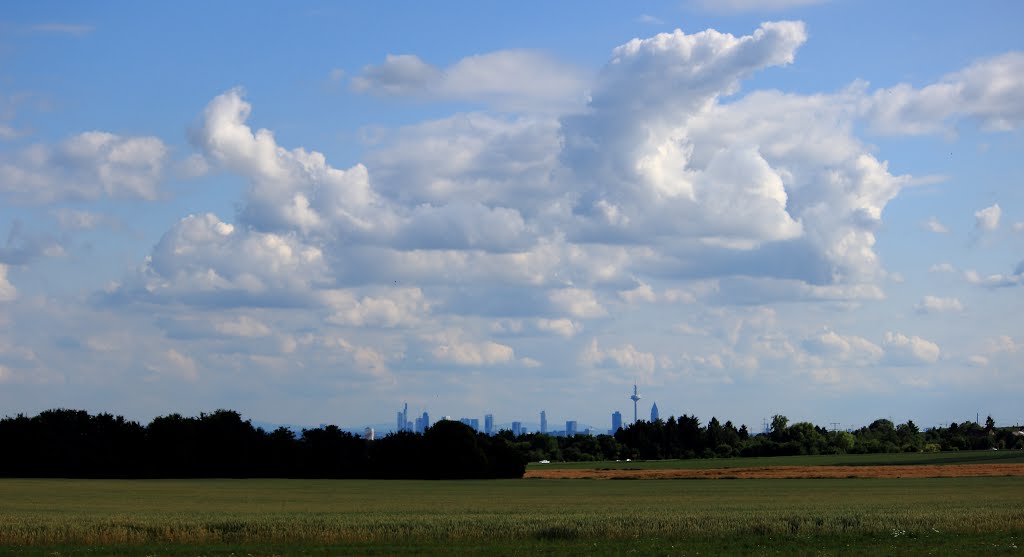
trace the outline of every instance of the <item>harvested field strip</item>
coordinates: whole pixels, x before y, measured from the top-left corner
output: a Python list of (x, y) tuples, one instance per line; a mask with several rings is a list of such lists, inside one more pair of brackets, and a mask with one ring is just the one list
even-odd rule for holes
[(812, 455), (697, 459), (682, 459), (558, 462), (546, 464), (530, 463), (527, 470), (542, 469), (694, 469), (729, 468), (753, 468), (775, 466), (895, 466), (918, 465), (985, 464), (1024, 464), (1024, 451), (952, 451), (940, 453), (890, 453), (868, 454)]
[(781, 466), (742, 468), (692, 469), (545, 469), (532, 468), (526, 472), (525, 478), (530, 479), (775, 479), (910, 478), (935, 478), (1024, 476), (1024, 464), (952, 464), (948, 465), (857, 466)]

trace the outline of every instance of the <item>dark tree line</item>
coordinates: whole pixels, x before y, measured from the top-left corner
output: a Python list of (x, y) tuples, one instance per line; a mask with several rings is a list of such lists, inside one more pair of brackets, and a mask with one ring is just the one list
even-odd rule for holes
[(162, 416), (145, 425), (108, 414), (93, 415), (78, 410), (48, 410), (34, 417), (18, 416), (0, 420), (0, 477), (173, 478), (226, 477), (455, 479), (460, 478), (522, 478), (526, 461), (584, 461), (629, 459), (703, 458), (860, 453), (923, 452), (1024, 448), (1024, 439), (1015, 428), (997, 428), (990, 417), (984, 425), (968, 422), (923, 431), (912, 421), (897, 425), (883, 418), (855, 431), (830, 431), (805, 421), (791, 424), (785, 416), (774, 415), (769, 432), (758, 434), (713, 418), (705, 425), (695, 416), (681, 416), (653, 422), (639, 421), (610, 435), (559, 437), (536, 433), (515, 436), (508, 430), (488, 437), (457, 421), (440, 421), (421, 434), (399, 432), (371, 442), (331, 425), (295, 433), (284, 427), (269, 432), (254, 426), (234, 411), (220, 410), (196, 417)]
[(138, 478), (261, 477), (298, 478), (414, 478), (418, 479), (523, 477), (526, 459), (503, 437), (487, 437), (458, 422), (442, 421), (429, 428), (425, 434), (397, 433), (372, 442), (332, 426), (304, 430), (298, 435), (283, 427), (270, 432), (257, 428), (234, 411), (220, 410), (193, 418), (175, 414), (156, 418), (147, 426), (105, 413), (92, 416), (83, 410), (48, 410), (34, 417), (18, 416), (0, 420), (0, 477)]

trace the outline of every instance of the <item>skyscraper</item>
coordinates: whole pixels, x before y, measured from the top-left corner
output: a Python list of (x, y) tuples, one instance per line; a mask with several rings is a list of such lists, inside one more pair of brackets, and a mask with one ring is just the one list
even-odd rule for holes
[(540, 414), (540, 432), (545, 435), (548, 431), (546, 413), (543, 409)]
[(522, 425), (522, 422), (517, 421), (513, 421), (511, 425), (513, 436), (519, 436), (524, 433)]
[(479, 432), (480, 430), (480, 423), (479, 418), (471, 418), (470, 420), (470, 424), (469, 424), (473, 429), (475, 431)]
[(415, 417), (414, 427), (413, 431), (416, 433), (424, 433), (426, 429), (430, 427), (429, 415), (425, 410), (421, 416)]
[(404, 402), (403, 410), (398, 412), (397, 421), (397, 432), (412, 430), (412, 426), (408, 420), (408, 404)]
[(573, 420), (566, 421), (565, 432), (566, 436), (571, 437), (577, 435), (577, 421)]
[(612, 413), (612, 428), (610, 434), (613, 435), (620, 429), (622, 428), (622, 417), (620, 411), (616, 411)]
[(659, 411), (657, 406), (655, 402), (652, 406), (651, 411), (651, 422), (653, 423), (659, 420)]
[(486, 435), (493, 435), (496, 433), (494, 429), (494, 421), (493, 414), (485, 414), (485, 423), (484, 430)]
[(638, 422), (637, 403), (641, 398), (638, 394), (637, 386), (634, 383), (634, 390), (633, 394), (630, 398), (634, 403), (634, 423)]

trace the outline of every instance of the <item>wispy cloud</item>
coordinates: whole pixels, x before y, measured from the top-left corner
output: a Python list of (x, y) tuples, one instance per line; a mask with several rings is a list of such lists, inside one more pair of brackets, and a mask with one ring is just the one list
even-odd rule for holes
[(6, 124), (0, 123), (0, 140), (10, 140), (15, 139), (21, 135), (21, 132), (10, 126)]
[(60, 34), (78, 37), (82, 37), (89, 34), (95, 30), (94, 26), (82, 24), (74, 24), (68, 23), (52, 22), (33, 25), (29, 29), (34, 32)]
[(561, 62), (541, 52), (528, 50), (502, 50), (466, 57), (444, 69), (426, 62), (414, 54), (388, 54), (382, 64), (365, 66), (361, 73), (352, 77), (350, 84), (352, 91), (390, 97), (416, 97), (424, 99), (482, 102), (513, 110), (529, 109), (533, 111), (555, 108), (578, 108), (583, 100), (587, 82), (584, 72), (573, 66)]
[(949, 229), (935, 217), (930, 217), (923, 225), (926, 229), (934, 233), (941, 234), (945, 234), (949, 232)]
[(655, 25), (660, 25), (665, 24), (665, 21), (655, 16), (647, 14), (643, 14), (637, 17), (636, 21), (640, 23)]

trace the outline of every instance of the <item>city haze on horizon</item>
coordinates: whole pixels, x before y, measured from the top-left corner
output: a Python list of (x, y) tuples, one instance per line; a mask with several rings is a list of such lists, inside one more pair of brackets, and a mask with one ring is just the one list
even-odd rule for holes
[(822, 426), (860, 427), (880, 418), (932, 427), (991, 415), (1001, 427), (1024, 422), (1018, 396), (1024, 385), (1024, 43), (1015, 24), (1024, 20), (1024, 5), (1006, 0), (975, 10), (949, 1), (920, 6), (877, 2), (748, 1), (720, 4), (692, 1), (586, 6), (581, 3), (478, 5), (219, 4), (12, 4), (0, 18), (0, 377), (0, 416), (64, 407), (117, 414), (144, 422), (160, 415), (232, 409), (255, 422), (351, 428), (392, 423), (406, 402), (409, 414), (538, 424), (542, 409), (553, 431), (572, 421), (604, 434), (617, 410), (628, 425), (637, 384), (638, 418), (688, 415), (760, 429), (775, 413)]

